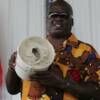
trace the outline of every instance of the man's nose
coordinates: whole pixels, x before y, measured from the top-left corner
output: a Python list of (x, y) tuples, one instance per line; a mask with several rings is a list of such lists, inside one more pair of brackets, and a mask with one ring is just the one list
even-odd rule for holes
[(56, 16), (56, 18), (54, 19), (58, 20), (62, 20), (62, 17), (60, 16)]

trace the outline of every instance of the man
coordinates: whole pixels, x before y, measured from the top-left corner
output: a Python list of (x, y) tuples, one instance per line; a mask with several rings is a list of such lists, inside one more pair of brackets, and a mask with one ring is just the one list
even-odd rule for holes
[[(33, 80), (38, 81), (38, 86), (44, 90), (39, 93), (40, 92), (35, 92), (32, 90), (31, 94), (34, 95), (34, 93), (37, 97), (37, 94), (42, 95), (40, 96), (41, 100), (100, 100), (100, 58), (94, 48), (90, 45), (81, 41), (79, 41), (71, 31), (73, 24), (73, 11), (71, 6), (66, 2), (62, 0), (57, 0), (59, 1), (52, 2), (49, 7), (48, 14), (48, 21), (47, 23), (48, 27), (48, 31), (47, 38), (51, 43), (54, 47), (56, 52), (56, 56), (54, 61), (47, 71), (44, 71), (38, 72), (34, 75), (29, 77)], [(15, 60), (15, 56), (13, 55), (10, 60), (9, 68), (6, 81), (8, 90), (11, 94), (15, 94), (21, 91), (22, 89), (22, 81), (18, 77), (15, 72), (14, 69), (15, 63), (14, 65)], [(36, 99), (30, 99), (33, 100), (38, 100), (38, 98)], [(23, 88), (23, 92), (24, 90), (26, 88)]]

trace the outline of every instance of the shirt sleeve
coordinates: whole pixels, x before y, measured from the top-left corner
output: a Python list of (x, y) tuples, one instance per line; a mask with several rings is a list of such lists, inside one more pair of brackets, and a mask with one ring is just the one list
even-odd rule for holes
[(88, 71), (87, 69), (88, 75), (87, 81), (91, 81), (97, 83), (99, 86), (100, 84), (100, 56), (99, 55), (93, 47), (90, 48), (92, 48), (91, 51), (88, 56), (86, 61), (87, 63), (87, 67)]

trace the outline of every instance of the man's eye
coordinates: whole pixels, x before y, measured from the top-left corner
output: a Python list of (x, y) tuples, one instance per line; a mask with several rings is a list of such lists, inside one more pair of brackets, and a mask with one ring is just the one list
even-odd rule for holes
[(66, 15), (61, 15), (61, 19), (62, 18), (68, 19), (70, 17)]
[(70, 18), (68, 17), (70, 16), (62, 15), (54, 14), (56, 15), (52, 15), (51, 18), (57, 18), (57, 17), (66, 19)]
[(55, 18), (60, 16), (57, 14), (55, 14), (51, 16), (51, 18)]

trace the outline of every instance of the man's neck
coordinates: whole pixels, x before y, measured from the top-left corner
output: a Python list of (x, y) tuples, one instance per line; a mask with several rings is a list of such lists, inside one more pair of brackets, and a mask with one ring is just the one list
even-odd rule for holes
[(54, 47), (55, 49), (59, 49), (63, 47), (63, 42), (71, 36), (72, 35), (68, 36), (59, 38), (55, 37), (51, 36), (53, 35), (48, 35), (47, 38)]

